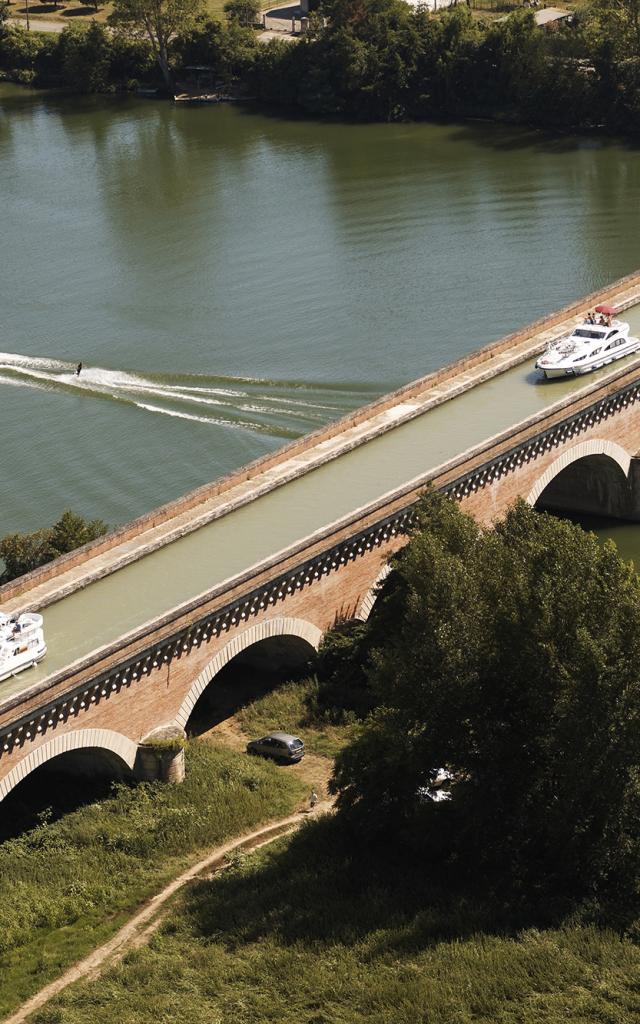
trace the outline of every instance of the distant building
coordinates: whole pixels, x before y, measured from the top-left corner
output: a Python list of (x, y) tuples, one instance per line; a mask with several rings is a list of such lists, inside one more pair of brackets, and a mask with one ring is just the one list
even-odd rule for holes
[(551, 7), (535, 10), (534, 19), (538, 26), (548, 28), (556, 27), (563, 21), (571, 21), (573, 18), (573, 12)]
[[(574, 16), (573, 12), (553, 7), (543, 7), (533, 11), (534, 20), (537, 26), (552, 30), (558, 27), (563, 23), (570, 23)], [(524, 8), (534, 8), (538, 7), (538, 0), (524, 0), (523, 5)], [(506, 21), (513, 12), (496, 20), (500, 22)]]

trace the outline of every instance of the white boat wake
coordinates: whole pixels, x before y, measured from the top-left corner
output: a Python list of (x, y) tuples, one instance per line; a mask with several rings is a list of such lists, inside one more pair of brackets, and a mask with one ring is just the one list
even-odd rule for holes
[(167, 416), (210, 426), (255, 431), (282, 437), (296, 437), (341, 415), (370, 399), (385, 388), (369, 384), (331, 384), (296, 381), (276, 381), (208, 375), (158, 375), (144, 376), (133, 371), (86, 366), (78, 376), (75, 364), (59, 360), (0, 352), (0, 386), (33, 388), (68, 395), (123, 402), (148, 414)]

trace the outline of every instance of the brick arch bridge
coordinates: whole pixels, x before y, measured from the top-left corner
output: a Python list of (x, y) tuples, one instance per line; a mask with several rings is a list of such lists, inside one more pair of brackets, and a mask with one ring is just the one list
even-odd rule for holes
[(24, 689), (0, 701), (0, 800), (21, 780), (61, 752), (81, 747), (108, 750), (135, 771), (142, 741), (163, 726), (185, 727), (199, 697), (236, 655), (270, 638), (291, 636), (314, 649), (325, 631), (337, 622), (352, 618), (366, 619), (374, 605), (376, 586), (384, 576), (388, 557), (403, 544), (415, 517), (415, 504), (427, 483), (448, 494), (483, 525), (492, 524), (519, 496), (532, 503), (552, 503), (559, 507), (582, 494), (588, 512), (597, 501), (607, 514), (640, 520), (639, 461), (635, 453), (640, 450), (640, 360), (482, 443), (189, 602), (32, 686), (26, 672)]

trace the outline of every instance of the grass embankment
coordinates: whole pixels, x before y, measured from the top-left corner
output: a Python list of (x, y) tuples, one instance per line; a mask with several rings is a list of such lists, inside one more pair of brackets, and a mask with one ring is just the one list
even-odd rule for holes
[(286, 816), (298, 806), (307, 789), (296, 776), (259, 759), (254, 760), (206, 741), (195, 741), (187, 749), (187, 778), (181, 786), (147, 784), (134, 788), (118, 786), (113, 795), (0, 844), (0, 1017), (6, 1015), (65, 968), (111, 935), (141, 902), (158, 890), (201, 852), (262, 822)]
[(147, 1024), (152, 1020), (187, 1020), (192, 1024), (257, 1024), (268, 1020), (285, 1024), (414, 1024), (418, 1021), (440, 1024), (539, 1024), (558, 1021), (627, 1024), (640, 1013), (640, 948), (614, 933), (579, 924), (551, 930), (507, 930), (496, 925), (496, 907), (452, 899), (416, 866), (396, 862), (393, 850), (374, 868), (353, 857), (337, 820), (323, 819), (243, 860), (214, 881), (201, 881), (184, 893), (149, 946), (129, 953), (123, 962), (97, 980), (69, 989), (32, 1018), (36, 1024), (106, 1024), (126, 1020), (128, 1024)]

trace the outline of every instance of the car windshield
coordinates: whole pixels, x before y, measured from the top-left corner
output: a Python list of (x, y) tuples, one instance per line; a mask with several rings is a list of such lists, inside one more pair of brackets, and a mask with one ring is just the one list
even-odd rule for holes
[(299, 739), (295, 739), (291, 741), (290, 740), (289, 747), (292, 749), (298, 749), (304, 746), (303, 742)]

